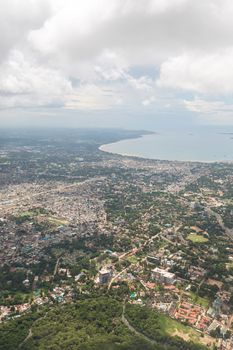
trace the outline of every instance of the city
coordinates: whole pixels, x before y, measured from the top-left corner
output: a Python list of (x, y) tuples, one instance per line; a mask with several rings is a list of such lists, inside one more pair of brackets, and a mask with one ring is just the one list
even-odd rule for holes
[[(9, 137), (1, 140), (0, 241), (1, 245), (0, 266), (0, 346), (10, 335), (7, 329), (26, 317), (36, 317), (11, 347), (27, 349), (46, 334), (38, 328), (41, 322), (45, 322), (48, 313), (60, 305), (72, 305), (77, 301), (104, 296), (119, 303), (122, 313), (122, 322), (128, 331), (153, 346), (156, 342), (152, 319), (156, 316), (163, 326), (164, 333), (172, 339), (187, 342), (186, 349), (209, 349), (231, 350), (233, 346), (233, 207), (232, 197), (233, 181), (232, 163), (206, 163), (158, 161), (109, 154), (98, 150), (104, 142), (138, 136), (139, 132), (120, 131), (116, 132), (104, 131), (67, 131), (64, 136), (37, 133), (30, 138), (22, 133), (18, 139)], [(139, 327), (138, 310), (145, 310), (152, 325)]]

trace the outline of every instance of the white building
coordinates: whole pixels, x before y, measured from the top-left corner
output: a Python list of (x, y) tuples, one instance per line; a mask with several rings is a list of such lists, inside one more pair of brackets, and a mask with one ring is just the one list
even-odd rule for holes
[(174, 273), (171, 273), (163, 269), (156, 267), (156, 268), (152, 270), (152, 279), (153, 279), (161, 283), (169, 284), (173, 284), (177, 281), (176, 280), (175, 276), (176, 277)]

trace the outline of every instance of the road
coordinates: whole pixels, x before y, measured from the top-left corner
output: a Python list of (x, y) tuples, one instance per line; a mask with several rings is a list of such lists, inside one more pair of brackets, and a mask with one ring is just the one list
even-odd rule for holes
[(61, 257), (59, 257), (56, 262), (55, 269), (54, 267), (53, 279), (57, 273), (58, 268)]
[(123, 305), (122, 317), (122, 321), (129, 330), (138, 336), (144, 338), (145, 340), (149, 342), (153, 345), (158, 345), (158, 343), (154, 340), (145, 335), (134, 328), (129, 322), (126, 318), (125, 315), (125, 301)]
[[(146, 245), (151, 243), (159, 234), (158, 232), (157, 234), (153, 236), (147, 240), (142, 244), (140, 248), (134, 248), (126, 252), (119, 256), (119, 260), (125, 259), (124, 258), (136, 253), (143, 249)], [(110, 289), (112, 284), (122, 273), (126, 272), (129, 267), (128, 265), (128, 267), (124, 269), (121, 271), (111, 279), (108, 286), (108, 290)]]
[(32, 334), (32, 330), (30, 327), (29, 332), (25, 339), (22, 341), (18, 347), (18, 349), (22, 348), (23, 345), (32, 337), (33, 333)]
[(209, 207), (208, 206), (204, 208), (209, 216), (211, 215), (215, 216), (215, 217), (219, 225), (228, 237), (232, 240), (233, 240), (233, 229), (231, 229), (227, 227), (226, 227), (220, 214), (219, 214), (214, 211)]
[(109, 283), (108, 287), (108, 291), (110, 289), (112, 284), (119, 276), (125, 272), (126, 272), (128, 267), (124, 269), (118, 273), (118, 274), (113, 277)]
[(36, 323), (40, 321), (40, 320), (45, 318), (47, 315), (47, 311), (44, 316), (41, 317), (34, 321), (29, 329), (28, 333), (24, 340), (19, 344), (18, 349), (21, 349), (24, 344), (33, 336), (32, 328), (35, 324)]

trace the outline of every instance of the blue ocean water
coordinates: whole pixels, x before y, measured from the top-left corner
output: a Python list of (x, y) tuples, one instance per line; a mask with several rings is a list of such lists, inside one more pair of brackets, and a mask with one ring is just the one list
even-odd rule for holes
[(233, 130), (212, 129), (208, 130), (202, 129), (191, 131), (181, 130), (164, 130), (151, 135), (145, 135), (139, 138), (135, 139), (124, 140), (114, 143), (101, 146), (101, 150), (108, 152), (124, 155), (135, 156), (152, 159), (166, 160), (189, 161), (214, 162), (219, 161), (233, 161)]

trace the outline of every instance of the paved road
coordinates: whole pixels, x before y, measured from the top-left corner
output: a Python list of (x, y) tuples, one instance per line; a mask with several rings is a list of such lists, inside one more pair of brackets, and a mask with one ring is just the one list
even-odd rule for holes
[(233, 229), (231, 229), (227, 227), (226, 227), (220, 214), (217, 213), (210, 208), (208, 207), (205, 208), (205, 209), (208, 215), (212, 215), (216, 218), (219, 225), (228, 237), (232, 240), (233, 240)]
[(61, 257), (59, 257), (56, 262), (54, 270), (53, 277), (54, 278), (57, 273), (58, 268)]
[(121, 271), (116, 275), (113, 277), (109, 283), (108, 287), (108, 291), (110, 289), (113, 282), (122, 274), (127, 271), (128, 267), (126, 268)]
[[(140, 248), (134, 248), (129, 251), (124, 253), (120, 256), (119, 255), (119, 260), (120, 260), (133, 254), (135, 254), (141, 250), (148, 244), (149, 244), (160, 234), (156, 234), (150, 238), (143, 244), (142, 244)], [(128, 265), (128, 267), (124, 269), (121, 271), (111, 279), (108, 286), (108, 290), (110, 289), (113, 282), (123, 273), (130, 267)]]
[(125, 302), (123, 305), (122, 320), (122, 322), (126, 325), (129, 330), (138, 336), (142, 337), (143, 338), (149, 342), (154, 345), (158, 345), (158, 343), (154, 340), (145, 335), (134, 328), (129, 322), (126, 318), (125, 315)]

